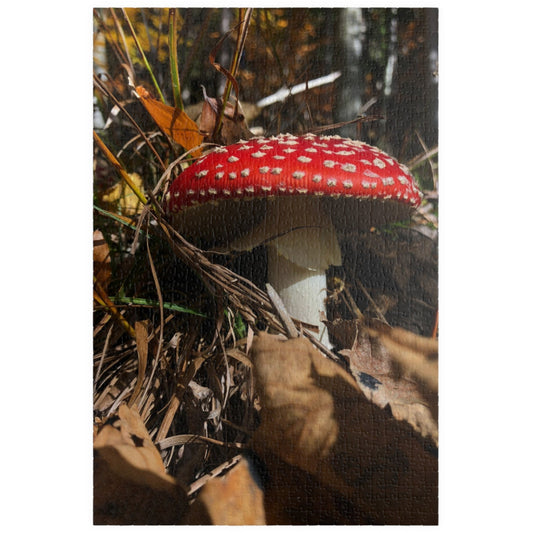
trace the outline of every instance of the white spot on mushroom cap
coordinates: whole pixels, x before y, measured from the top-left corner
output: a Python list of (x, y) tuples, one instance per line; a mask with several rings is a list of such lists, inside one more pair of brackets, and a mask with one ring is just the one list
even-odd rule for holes
[(353, 187), (353, 182), (350, 180), (346, 180), (342, 182), (343, 186), (348, 189)]
[(280, 175), (283, 169), (280, 167), (275, 167), (271, 169), (270, 172), (275, 175)]
[(258, 151), (251, 154), (251, 157), (257, 158), (261, 158), (267, 155), (266, 154), (265, 152), (264, 152)]
[(250, 169), (248, 168), (246, 168), (241, 171), (241, 176), (244, 177), (248, 177), (250, 174)]
[(326, 185), (331, 187), (336, 185), (337, 184), (337, 180), (333, 178), (329, 178), (326, 183), (328, 184)]
[(335, 164), (336, 164), (335, 161), (329, 160), (324, 160), (323, 163), (324, 166), (328, 168), (334, 168)]
[(215, 173), (215, 179), (219, 180), (223, 178), (224, 174), (224, 172), (222, 171)]
[(295, 171), (294, 173), (293, 171), (292, 177), (296, 179), (303, 179), (301, 178), (305, 177), (305, 172), (299, 171)]
[(237, 178), (237, 173), (235, 172), (231, 172), (228, 174), (228, 178), (232, 180), (233, 180)]
[(312, 161), (312, 159), (308, 157), (304, 156), (300, 156), (296, 159), (301, 163), (302, 163), (306, 164)]
[(346, 164), (342, 164), (341, 169), (344, 171), (348, 172), (355, 173), (357, 169), (355, 165), (350, 163), (344, 163)]
[(200, 171), (195, 173), (196, 178), (201, 178), (205, 177), (208, 173), (208, 170), (202, 170)]
[(379, 178), (380, 176), (371, 170), (369, 169), (365, 169), (363, 173), (365, 176), (373, 178)]
[(270, 168), (271, 167), (265, 166), (263, 166), (259, 168), (259, 172), (262, 174), (264, 174), (268, 173), (268, 172)]
[(230, 163), (233, 163), (239, 161), (239, 158), (235, 156), (230, 156), (228, 159), (229, 164)]
[(373, 161), (374, 166), (376, 166), (381, 169), (385, 167), (386, 166), (385, 162), (378, 158), (375, 158)]

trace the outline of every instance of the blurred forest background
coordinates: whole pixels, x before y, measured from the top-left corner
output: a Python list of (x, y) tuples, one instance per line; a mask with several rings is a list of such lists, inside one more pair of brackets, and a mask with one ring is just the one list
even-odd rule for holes
[[(424, 144), (429, 150), (438, 144), (438, 10), (414, 8), (386, 9), (339, 8), (323, 9), (258, 9), (253, 11), (238, 74), (239, 98), (252, 131), (267, 135), (288, 132), (296, 134), (314, 131), (321, 127), (353, 120), (362, 115), (382, 118), (356, 125), (348, 124), (334, 130), (320, 130), (328, 134), (335, 133), (375, 144), (405, 163), (422, 153)], [(216, 49), (215, 62), (229, 69), (235, 45), (238, 18), (237, 9), (177, 9), (177, 51), (182, 100), (192, 117), (200, 111), (203, 100), (203, 87), (209, 97), (221, 96), (227, 79), (214, 68), (209, 55)], [(123, 35), (116, 34), (115, 21), (108, 10), (97, 10), (95, 18), (95, 73), (111, 86), (124, 101), (132, 100), (123, 63), (131, 63), (135, 71), (136, 82), (155, 92), (138, 52), (127, 57), (116, 51), (122, 38), (131, 51), (135, 48), (131, 34), (125, 30)], [(168, 9), (126, 9), (166, 102), (173, 102), (169, 62)], [(98, 100), (98, 112), (107, 117), (113, 102)], [(283, 89), (289, 89), (281, 101), (270, 98)], [(322, 80), (322, 85), (305, 90), (315, 80)], [(428, 177), (429, 168), (418, 169), (423, 176)], [(129, 138), (113, 138), (118, 145)], [(115, 43), (106, 38), (110, 31)], [(103, 127), (101, 118), (94, 126)]]

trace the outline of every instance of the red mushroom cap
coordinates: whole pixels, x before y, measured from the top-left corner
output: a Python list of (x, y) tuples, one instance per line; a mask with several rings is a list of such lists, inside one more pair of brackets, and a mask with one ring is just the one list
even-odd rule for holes
[(318, 136), (311, 134), (299, 137), (288, 134), (267, 138), (256, 138), (229, 146), (218, 147), (198, 160), (179, 175), (172, 184), (167, 199), (167, 210), (174, 213), (191, 206), (227, 199), (281, 196), (323, 196), (335, 198), (379, 199), (416, 207), (420, 204), (422, 195), (406, 167), (379, 149), (362, 142), (336, 136)]

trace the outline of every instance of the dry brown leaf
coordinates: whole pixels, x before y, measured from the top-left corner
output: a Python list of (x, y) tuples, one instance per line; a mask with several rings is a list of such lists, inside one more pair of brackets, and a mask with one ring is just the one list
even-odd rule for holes
[(223, 476), (213, 478), (206, 483), (202, 489), (198, 498), (192, 506), (187, 521), (189, 525), (266, 525), (263, 498), (263, 493), (252, 476), (249, 465), (246, 459), (242, 459), (238, 464)]
[(107, 287), (108, 287), (111, 275), (111, 269), (110, 250), (101, 231), (96, 229), (93, 233), (93, 272), (95, 277), (107, 293)]
[(332, 321), (324, 320), (323, 321), (327, 328), (329, 338), (338, 349), (348, 348), (352, 346), (355, 340), (357, 329), (357, 319), (344, 319), (338, 318)]
[(438, 389), (438, 364), (436, 357), (438, 350), (438, 339), (422, 337), (401, 328), (391, 328), (385, 324), (376, 321), (372, 321), (365, 326), (370, 335), (378, 339), (388, 351), (391, 355), (402, 367), (403, 373), (409, 375), (414, 375), (427, 385), (430, 389), (436, 392)]
[[(162, 131), (187, 151), (200, 146), (204, 140), (198, 129), (196, 123), (183, 111), (177, 108), (166, 105), (152, 97), (148, 91), (140, 85), (134, 89), (145, 108), (152, 117)], [(201, 150), (197, 150), (192, 155), (200, 155)]]
[[(305, 491), (319, 489), (310, 487), (309, 473), (315, 478), (314, 482), (334, 490), (339, 496), (331, 499), (330, 515), (319, 517), (308, 510), (307, 518), (317, 524), (330, 520), (336, 523), (407, 524), (433, 524), (437, 522), (438, 501), (436, 452), (426, 450), (427, 444), (406, 423), (395, 420), (384, 410), (371, 403), (365, 398), (355, 380), (339, 366), (321, 355), (306, 338), (284, 340), (277, 336), (260, 334), (251, 346), (255, 378), (261, 405), (261, 423), (253, 438), (253, 448), (267, 465), (269, 481), (265, 490), (267, 521), (290, 523), (291, 517), (277, 514), (281, 504), (276, 505), (276, 491), (281, 491), (285, 502), (289, 496), (283, 488), (288, 482), (286, 476), (293, 466), (304, 472), (299, 475), (299, 485), (292, 487), (292, 498), (302, 497), (301, 505), (319, 506), (321, 501), (308, 501)], [(278, 510), (269, 519), (270, 508)]]
[(186, 494), (175, 479), (166, 473), (160, 454), (154, 445), (136, 409), (131, 409), (124, 404), (119, 407), (117, 419), (104, 425), (97, 434), (94, 443), (94, 523), (122, 525), (137, 524), (178, 524), (181, 520), (186, 504)]
[(248, 139), (252, 136), (248, 128), (241, 106), (239, 105), (236, 113), (234, 113), (235, 108), (234, 105), (228, 102), (224, 109), (224, 114), (222, 118), (222, 124), (220, 132), (216, 135), (214, 130), (216, 126), (217, 118), (221, 111), (221, 102), (217, 99), (204, 95), (204, 102), (201, 114), (199, 120), (199, 130), (206, 135), (206, 141), (219, 143), (223, 145), (230, 145), (235, 143), (242, 139)]
[(437, 423), (438, 403), (435, 391), (429, 390), (402, 367), (398, 367), (392, 348), (398, 350), (399, 345), (396, 339), (402, 339), (404, 332), (411, 343), (418, 342), (417, 346), (434, 346), (424, 339), (399, 328), (393, 328), (377, 320), (371, 320), (364, 322), (358, 322), (357, 335), (351, 350), (341, 350), (339, 353), (348, 359), (351, 373), (356, 379), (366, 397), (381, 408), (389, 405), (395, 418), (408, 421), (423, 437), (429, 436), (438, 446), (438, 427)]

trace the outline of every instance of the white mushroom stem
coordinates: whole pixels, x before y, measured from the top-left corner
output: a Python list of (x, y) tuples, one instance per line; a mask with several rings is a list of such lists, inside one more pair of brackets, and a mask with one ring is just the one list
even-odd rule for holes
[(326, 274), (325, 270), (312, 270), (299, 266), (278, 253), (276, 246), (268, 246), (268, 276), (269, 282), (276, 290), (290, 315), (305, 323), (319, 326), (319, 332), (315, 335), (327, 348), (331, 348), (326, 327), (321, 321), (321, 312), (326, 313), (325, 299), (327, 295)]
[(341, 255), (335, 231), (329, 216), (320, 209), (318, 199), (306, 197), (283, 197), (269, 202), (265, 219), (246, 236), (232, 243), (231, 248), (238, 250), (249, 250), (260, 244), (266, 244), (268, 251), (268, 281), (280, 296), (289, 314), (299, 320), (319, 327), (317, 338), (331, 349), (325, 325), (321, 321), (321, 312), (325, 313), (326, 285), (326, 271), (329, 265), (341, 265)]

